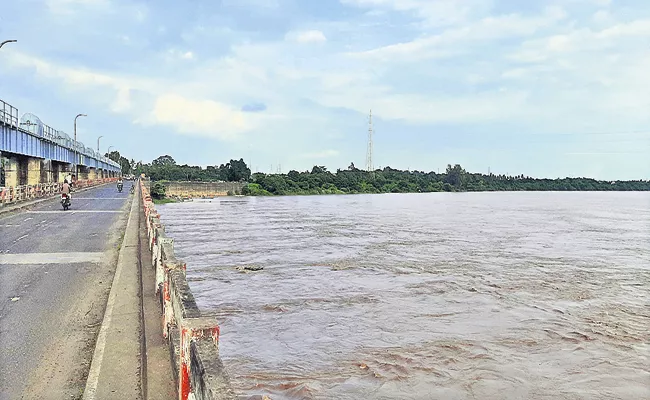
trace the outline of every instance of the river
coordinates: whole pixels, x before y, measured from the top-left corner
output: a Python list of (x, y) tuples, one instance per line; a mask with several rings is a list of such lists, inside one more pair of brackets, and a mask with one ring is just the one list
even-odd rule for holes
[[(451, 193), (273, 197), (230, 197), (158, 206), (168, 235), (174, 238), (177, 256), (187, 262), (188, 279), (201, 310), (220, 315), (220, 352), (241, 400), (265, 394), (274, 399), (650, 399), (650, 194), (623, 192), (513, 192), (509, 193)], [(261, 266), (263, 270), (248, 273), (236, 267)]]

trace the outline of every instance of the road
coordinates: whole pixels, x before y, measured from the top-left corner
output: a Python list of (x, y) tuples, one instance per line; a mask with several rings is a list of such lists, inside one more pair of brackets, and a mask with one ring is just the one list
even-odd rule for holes
[(0, 399), (73, 399), (81, 397), (115, 269), (118, 251), (127, 218), (130, 182), (125, 182), (124, 193), (118, 193), (114, 185), (104, 186), (73, 194), (71, 210), (64, 212), (57, 199), (49, 200), (22, 211), (0, 218)]

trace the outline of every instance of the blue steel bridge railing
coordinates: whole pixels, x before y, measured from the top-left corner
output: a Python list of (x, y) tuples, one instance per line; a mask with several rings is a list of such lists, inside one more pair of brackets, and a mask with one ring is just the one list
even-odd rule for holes
[(43, 123), (36, 115), (28, 113), (22, 116), (22, 123), (19, 117), (18, 109), (0, 99), (0, 122), (15, 128), (28, 132), (33, 135), (57, 144), (62, 147), (75, 151), (79, 154), (96, 159), (101, 162), (117, 167), (121, 166), (114, 161), (104, 156), (90, 147), (86, 147), (80, 142), (75, 142), (67, 133), (55, 129)]

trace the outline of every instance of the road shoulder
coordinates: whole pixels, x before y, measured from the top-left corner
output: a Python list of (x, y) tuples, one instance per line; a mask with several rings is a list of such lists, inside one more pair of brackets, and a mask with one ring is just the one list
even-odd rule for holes
[(160, 309), (153, 289), (154, 279), (150, 263), (151, 257), (145, 240), (141, 246), (140, 211), (140, 194), (136, 193), (133, 200), (112, 286), (108, 299), (103, 321), (97, 339), (91, 367), (83, 396), (83, 400), (106, 399), (174, 399), (176, 395), (168, 350), (162, 335)]

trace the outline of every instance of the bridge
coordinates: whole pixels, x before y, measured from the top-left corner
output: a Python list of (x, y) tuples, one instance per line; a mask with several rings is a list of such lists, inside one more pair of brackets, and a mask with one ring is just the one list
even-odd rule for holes
[(207, 400), (236, 400), (227, 372), (219, 356), (219, 325), (215, 315), (203, 314), (197, 305), (186, 277), (186, 264), (175, 256), (173, 239), (167, 236), (149, 192), (150, 181), (141, 179), (132, 183), (135, 190), (120, 192), (112, 185), (79, 188), (73, 196), (72, 209), (63, 213), (55, 198), (40, 199), (0, 210), (0, 349), (0, 400), (58, 398), (92, 400), (112, 399)]
[(35, 114), (27, 113), (19, 118), (18, 109), (5, 101), (0, 100), (0, 160), (1, 164), (0, 179), (0, 186), (13, 188), (62, 182), (67, 174), (73, 174), (77, 180), (86, 181), (94, 181), (117, 176), (121, 174), (120, 165), (80, 142), (73, 139), (65, 132), (53, 128), (43, 123)]

